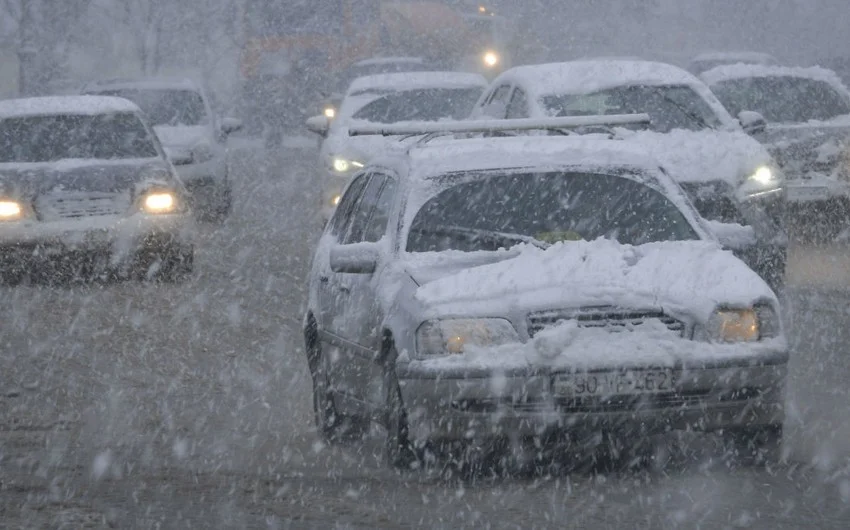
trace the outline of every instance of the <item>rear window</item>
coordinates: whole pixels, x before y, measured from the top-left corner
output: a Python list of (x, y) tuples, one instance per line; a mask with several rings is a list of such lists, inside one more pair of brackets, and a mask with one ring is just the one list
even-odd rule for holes
[(66, 159), (94, 159), (109, 160), (143, 158), (150, 158), (159, 156), (152, 137), (137, 115), (130, 113), (115, 113), (96, 115), (60, 115), (11, 118), (0, 120), (0, 162), (13, 163), (51, 162)]
[(784, 123), (802, 123), (812, 120), (824, 121), (843, 115), (850, 114), (850, 100), (840, 93), (827, 82), (803, 77), (784, 76), (780, 77), (762, 77), (737, 79), (720, 82), (712, 86), (712, 90), (731, 114), (736, 115), (743, 110), (760, 112), (769, 122)]
[(559, 241), (591, 240), (605, 238), (636, 245), (652, 242), (700, 239), (680, 209), (658, 190), (626, 177), (602, 174), (556, 172), (481, 176), (446, 189), (425, 203), (412, 222), (406, 247), (408, 252), (497, 250), (525, 242), (544, 246)]
[(202, 96), (197, 92), (192, 90), (152, 89), (118, 89), (99, 92), (98, 95), (112, 96), (128, 99), (141, 108), (151, 124), (159, 126), (176, 126), (181, 125), (192, 126), (205, 124), (209, 121)]

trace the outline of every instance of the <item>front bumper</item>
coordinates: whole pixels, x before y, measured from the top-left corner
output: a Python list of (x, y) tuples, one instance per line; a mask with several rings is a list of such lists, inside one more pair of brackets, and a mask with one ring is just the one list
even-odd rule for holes
[(439, 440), (488, 439), (502, 437), (544, 436), (553, 432), (581, 432), (602, 430), (636, 429), (649, 434), (678, 430), (711, 431), (735, 425), (764, 425), (781, 424), (784, 419), (784, 396), (788, 352), (775, 351), (755, 361), (727, 362), (711, 366), (671, 368), (677, 384), (672, 391), (657, 394), (593, 396), (580, 398), (558, 394), (554, 380), (566, 372), (542, 369), (509, 373), (465, 372), (438, 373), (418, 366), (416, 362), (399, 366), (399, 384), (407, 412), (411, 438), (418, 440)]
[(137, 213), (129, 216), (106, 216), (44, 222), (32, 220), (0, 224), (0, 265), (7, 267), (18, 267), (27, 268), (62, 256), (96, 254), (108, 256), (110, 266), (116, 266), (134, 260), (141, 252), (164, 251), (174, 248), (191, 248), (194, 243), (194, 221), (189, 213), (152, 215)]

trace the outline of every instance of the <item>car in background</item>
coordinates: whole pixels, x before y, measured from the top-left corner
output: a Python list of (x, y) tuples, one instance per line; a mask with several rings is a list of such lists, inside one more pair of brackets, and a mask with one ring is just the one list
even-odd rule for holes
[(767, 66), (778, 65), (777, 59), (769, 54), (759, 52), (745, 51), (733, 52), (708, 52), (695, 56), (689, 63), (687, 70), (695, 75), (699, 75), (709, 70), (719, 66), (737, 64), (763, 65)]
[[(761, 278), (720, 245), (673, 178), (640, 146), (598, 135), (520, 137), (428, 138), (442, 124), (410, 124), (406, 134), (427, 135), (416, 144), (374, 159), (355, 173), (317, 246), (309, 279), (309, 299), (304, 321), (305, 350), (312, 379), (315, 419), (320, 435), (329, 440), (357, 438), (374, 420), (385, 426), (387, 462), (402, 466), (421, 464), (425, 451), (446, 446), (452, 459), (506, 443), (513, 451), (590, 450), (608, 445), (627, 451), (655, 435), (675, 430), (720, 432), (740, 458), (760, 460), (776, 458), (782, 440), (784, 395), (788, 355), (776, 296)], [(586, 117), (527, 120), (522, 126), (559, 131), (587, 121)], [(487, 122), (491, 134), (508, 133), (512, 124)], [(368, 127), (362, 134), (381, 134), (381, 127)], [(588, 118), (603, 126), (608, 117)]]
[(0, 276), (4, 283), (17, 284), (29, 278), (66, 279), (90, 278), (103, 275), (176, 281), (186, 279), (192, 272), (194, 251), (194, 224), (187, 199), (188, 194), (138, 107), (126, 99), (94, 96), (59, 96), (0, 101)]
[(787, 177), (786, 190), (791, 215), (802, 234), (812, 237), (833, 238), (847, 228), (847, 220), (850, 215), (850, 92), (834, 72), (820, 67), (792, 67), (749, 65), (730, 65), (709, 70), (701, 76), (731, 114), (758, 113), (765, 121), (764, 129), (753, 136), (766, 145)]
[[(732, 117), (702, 81), (680, 68), (668, 64), (646, 61), (601, 59), (516, 67), (496, 78), (476, 105), (473, 117), (507, 119), (646, 113), (651, 117), (648, 131), (606, 127), (601, 130), (626, 142), (638, 144), (663, 164), (686, 191), (703, 217), (712, 222), (723, 241), (765, 278), (772, 287), (779, 289), (783, 283), (788, 241), (783, 226), (783, 195), (784, 177), (766, 148), (746, 133), (739, 121)], [(588, 128), (588, 132), (600, 132), (600, 128)]]
[(351, 175), (373, 157), (383, 152), (387, 147), (396, 143), (394, 138), (370, 137), (352, 137), (347, 133), (350, 126), (363, 123), (382, 124), (395, 124), (408, 121), (434, 121), (466, 118), (487, 85), (486, 79), (478, 74), (451, 72), (408, 72), (363, 77), (354, 81), (348, 90), (335, 120), (328, 120), (326, 116), (317, 116), (309, 120), (308, 128), (324, 137), (320, 150), (319, 171), (322, 187), (321, 216), (327, 221)]
[(425, 59), (417, 57), (375, 57), (357, 62), (350, 66), (339, 78), (335, 88), (330, 94), (326, 94), (320, 106), (321, 113), (331, 120), (335, 117), (346, 92), (353, 81), (359, 78), (382, 74), (412, 72), (433, 71), (438, 69), (427, 63)]
[(220, 118), (215, 112), (204, 90), (191, 80), (148, 78), (144, 79), (125, 79), (101, 81), (86, 85), (83, 90), (84, 94), (120, 97), (134, 102), (142, 109), (151, 124), (190, 193), (193, 210), (200, 219), (206, 221), (221, 222), (230, 214), (232, 207), (232, 183), (230, 179), (227, 150), (227, 139), (229, 134), (242, 128), (241, 121), (233, 118)]

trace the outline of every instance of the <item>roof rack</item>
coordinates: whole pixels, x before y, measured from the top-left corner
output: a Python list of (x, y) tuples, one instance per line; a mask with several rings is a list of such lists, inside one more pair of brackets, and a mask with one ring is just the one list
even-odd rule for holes
[(530, 130), (559, 130), (593, 126), (619, 126), (651, 123), (650, 116), (645, 113), (635, 114), (601, 115), (543, 118), (454, 121), (393, 124), (357, 125), (349, 128), (348, 132), (349, 136), (412, 136), (437, 134), (502, 132)]

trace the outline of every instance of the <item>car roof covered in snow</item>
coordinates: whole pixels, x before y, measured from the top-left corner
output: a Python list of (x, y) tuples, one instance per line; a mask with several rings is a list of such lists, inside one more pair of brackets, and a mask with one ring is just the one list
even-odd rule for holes
[(627, 85), (703, 85), (700, 80), (683, 69), (664, 63), (641, 60), (595, 59), (556, 63), (521, 66), (513, 68), (500, 75), (492, 84), (510, 81), (522, 82), (535, 98), (548, 95), (581, 94)]
[(93, 115), (115, 113), (136, 113), (141, 111), (135, 104), (126, 99), (113, 97), (84, 95), (80, 96), (53, 96), (0, 100), (0, 119), (33, 116), (66, 115)]
[(710, 86), (727, 80), (766, 77), (796, 77), (822, 81), (827, 83), (839, 89), (843, 92), (847, 92), (847, 89), (837, 74), (833, 71), (819, 66), (809, 67), (793, 67), (746, 64), (735, 64), (716, 67), (701, 74), (700, 78)]
[(461, 139), (437, 138), (427, 143), (413, 147), (408, 151), (414, 178), (426, 179), (458, 171), (483, 171), (510, 168), (535, 168), (576, 166), (585, 167), (627, 167), (658, 171), (660, 164), (642, 148), (636, 145), (609, 139), (607, 135), (592, 135), (570, 136), (547, 136), (481, 137)]
[(195, 82), (187, 78), (173, 77), (146, 77), (141, 78), (121, 78), (101, 80), (90, 83), (85, 86), (83, 92), (94, 92), (110, 90), (133, 89), (140, 90), (184, 90), (199, 91), (199, 87)]
[(488, 83), (484, 77), (478, 74), (458, 72), (412, 72), (381, 74), (362, 77), (354, 80), (348, 90), (348, 95), (355, 95), (378, 91), (396, 91), (432, 88), (451, 88), (486, 87)]

